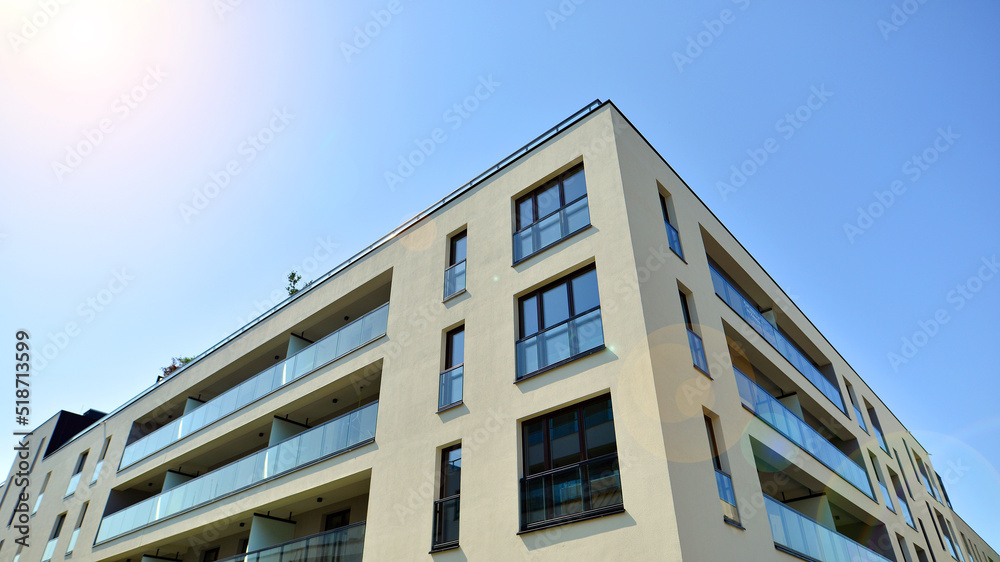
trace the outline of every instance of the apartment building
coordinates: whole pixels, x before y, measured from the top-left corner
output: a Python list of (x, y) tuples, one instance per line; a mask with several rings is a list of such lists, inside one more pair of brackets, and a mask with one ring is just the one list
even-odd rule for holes
[[(930, 454), (613, 104), (597, 100), (111, 413), (60, 414), (33, 431), (30, 485), (15, 487), (16, 462), (3, 488), (1, 561), (29, 562), (74, 559), (107, 562), (201, 561), (596, 560), (787, 561), (1000, 562), (998, 554), (955, 513)], [(30, 530), (29, 547), (15, 543), (25, 521)]]

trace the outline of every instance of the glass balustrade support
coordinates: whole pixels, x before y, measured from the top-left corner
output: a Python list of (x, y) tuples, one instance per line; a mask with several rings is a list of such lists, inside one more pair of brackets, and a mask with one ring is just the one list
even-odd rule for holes
[(388, 302), (325, 337), (203, 404), (194, 410), (126, 446), (122, 458), (119, 471), (179, 441), (299, 378), (362, 347), (386, 334), (388, 315)]
[(439, 411), (462, 402), (463, 398), (463, 390), (464, 366), (460, 365), (444, 372), (440, 373), (439, 404)]
[(513, 235), (514, 263), (518, 263), (579, 232), (590, 226), (590, 219), (587, 195), (563, 207)]
[(679, 234), (676, 228), (668, 222), (665, 222), (668, 238), (669, 248), (682, 259), (684, 258), (680, 242)]
[(616, 513), (623, 510), (622, 492), (617, 453), (612, 453), (572, 465), (521, 478), (521, 530), (526, 531), (604, 514)]
[(821, 374), (817, 367), (782, 334), (770, 324), (758, 310), (756, 306), (748, 300), (714, 268), (710, 266), (711, 275), (715, 292), (721, 298), (762, 337), (798, 371), (836, 406), (843, 412), (847, 412), (843, 398), (837, 386)]
[(434, 532), (432, 546), (432, 551), (444, 550), (458, 546), (459, 541), (460, 503), (460, 496), (456, 496), (434, 501)]
[(887, 558), (835, 531), (827, 528), (787, 506), (768, 496), (764, 496), (765, 505), (775, 546), (796, 555), (820, 562), (891, 562)]
[(234, 462), (192, 479), (178, 486), (107, 516), (102, 519), (95, 544), (120, 536), (259, 484), (323, 459), (328, 458), (374, 441), (378, 406), (378, 402), (374, 402)]
[(704, 373), (709, 374), (708, 366), (702, 338), (689, 329), (687, 329), (688, 339), (694, 366)]
[(366, 526), (365, 521), (352, 525), (298, 539), (263, 549), (222, 559), (217, 562), (361, 562), (363, 557), (363, 549)]
[(853, 460), (771, 395), (734, 366), (738, 389), (743, 405), (768, 425), (795, 444), (808, 454), (840, 476), (874, 501), (875, 497), (865, 469)]
[(465, 290), (466, 288), (466, 261), (464, 260), (445, 270), (445, 277), (444, 300), (452, 296)]
[(527, 376), (603, 348), (604, 342), (600, 307), (589, 311), (555, 325), (521, 340), (516, 343), (517, 365), (517, 378), (521, 379)]
[(81, 477), (81, 473), (77, 473), (72, 476), (67, 488), (66, 492), (64, 493), (64, 497), (68, 497), (74, 494), (79, 484)]
[(89, 485), (94, 485), (98, 481), (103, 465), (103, 459), (97, 462)]
[(48, 562), (52, 560), (57, 543), (58, 539), (54, 538), (48, 541), (42, 555), (41, 562)]

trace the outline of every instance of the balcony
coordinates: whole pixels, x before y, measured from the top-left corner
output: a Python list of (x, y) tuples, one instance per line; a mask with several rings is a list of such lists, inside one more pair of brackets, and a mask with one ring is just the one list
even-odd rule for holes
[(445, 300), (465, 290), (466, 288), (466, 259), (446, 269), (445, 272), (444, 298)]
[(702, 338), (689, 329), (687, 329), (688, 339), (694, 366), (704, 373), (709, 374), (708, 366)]
[(517, 378), (519, 379), (602, 348), (604, 344), (600, 307), (589, 311), (550, 327), (521, 340), (516, 343), (517, 365)]
[(825, 527), (765, 494), (764, 499), (773, 538), (776, 548), (807, 559), (822, 562), (890, 562), (888, 558), (880, 555), (843, 535)]
[(201, 406), (128, 445), (124, 450), (119, 471), (173, 444), (305, 375), (360, 348), (385, 335), (388, 316), (388, 302), (267, 369), (201, 405)]
[(521, 530), (527, 531), (591, 517), (624, 511), (617, 453), (612, 453), (566, 467), (558, 468), (521, 479)]
[(590, 226), (590, 219), (588, 203), (588, 199), (587, 195), (555, 211), (513, 235), (514, 263), (518, 263), (583, 230)]
[(808, 380), (836, 406), (846, 414), (845, 405), (838, 387), (821, 374), (811, 361), (761, 315), (756, 306), (748, 300), (714, 268), (710, 266), (712, 279), (715, 292), (721, 298), (762, 337), (784, 357)]
[(669, 222), (665, 222), (668, 239), (669, 248), (683, 260), (683, 254), (677, 229), (671, 224)]
[(461, 403), (463, 399), (463, 390), (464, 368), (463, 364), (440, 373), (439, 390), (439, 411)]
[(718, 490), (723, 512), (725, 519), (738, 524), (740, 520), (736, 503), (735, 493), (730, 475), (729, 475), (717, 469), (715, 471)]
[(362, 522), (355, 524), (259, 550), (222, 559), (218, 562), (362, 562), (366, 523)]
[(874, 493), (865, 470), (814, 429), (738, 369), (734, 368), (739, 393), (744, 406), (768, 425), (851, 484), (874, 501)]
[(374, 441), (378, 406), (377, 401), (307, 430), (281, 442), (205, 474), (103, 518), (97, 536), (96, 543), (103, 542), (262, 483), (317, 461), (334, 456)]

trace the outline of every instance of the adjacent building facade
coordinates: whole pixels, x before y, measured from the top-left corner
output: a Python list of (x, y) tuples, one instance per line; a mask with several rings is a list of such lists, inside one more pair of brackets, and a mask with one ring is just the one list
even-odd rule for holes
[[(922, 446), (611, 102), (595, 102), (111, 413), (59, 414), (30, 436), (30, 484), (16, 485), (17, 460), (3, 488), (0, 516), (6, 517), (0, 560), (26, 562), (74, 559), (102, 562), (252, 560), (546, 560), (839, 561), (1000, 562), (1000, 556), (952, 510), (946, 486)], [(14, 542), (27, 529), (29, 547)]]

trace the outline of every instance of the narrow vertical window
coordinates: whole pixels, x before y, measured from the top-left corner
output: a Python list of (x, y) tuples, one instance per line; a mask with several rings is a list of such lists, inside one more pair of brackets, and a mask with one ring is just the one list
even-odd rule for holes
[(906, 495), (900, 482), (899, 477), (889, 469), (889, 481), (892, 486), (905, 520), (909, 526), (915, 529), (915, 524), (908, 503), (906, 499)]
[(64, 512), (58, 516), (55, 523), (49, 540), (47, 543), (40, 562), (48, 562), (52, 559), (59, 536), (66, 518), (66, 513)]
[(67, 497), (75, 493), (79, 483), (84, 466), (88, 457), (89, 451), (82, 452), (78, 459), (66, 491), (64, 496)]
[(447, 299), (464, 291), (466, 286), (467, 230), (453, 236), (449, 239), (448, 260), (448, 266), (445, 272), (445, 281), (444, 298)]
[(693, 364), (696, 368), (707, 375), (709, 372), (706, 356), (702, 339), (696, 332), (688, 299), (690, 296), (679, 290), (679, 297), (691, 352)]
[(459, 539), (459, 500), (461, 484), (461, 444), (442, 449), (439, 499), (435, 501), (434, 510), (434, 532), (432, 544), (432, 551), (438, 551), (457, 547)]
[(712, 418), (706, 415), (704, 419), (711, 454), (716, 477), (718, 492), (725, 521), (731, 522), (739, 525), (740, 519), (736, 503), (736, 499), (731, 477), (724, 469), (721, 456), (719, 450)]
[(555, 366), (603, 349), (604, 343), (596, 270), (592, 265), (569, 276), (520, 298), (518, 302), (520, 338), (516, 343), (517, 365), (517, 379), (523, 378)]
[(104, 442), (98, 461), (95, 466), (91, 480), (89, 485), (94, 485), (99, 478), (103, 463), (108, 451), (112, 437), (108, 437)]
[(439, 388), (439, 411), (462, 403), (463, 399), (464, 364), (464, 325), (448, 332), (446, 336), (444, 369), (440, 375)]
[(896, 513), (887, 485), (876, 456), (873, 453), (869, 452), (870, 460), (871, 460), (878, 484), (880, 488), (883, 499), (887, 508), (894, 513)]
[(40, 507), (52, 473), (51, 471), (46, 474), (44, 479), (37, 499), (32, 510), (32, 516), (36, 513)]
[(678, 230), (674, 225), (670, 218), (669, 206), (668, 202), (669, 196), (665, 196), (660, 192), (659, 198), (663, 219), (668, 237), (668, 244), (671, 250), (677, 255), (683, 259), (683, 253), (681, 247)]
[(590, 219), (583, 165), (579, 165), (537, 189), (515, 201), (515, 232), (513, 236), (514, 262), (519, 262), (561, 241), (590, 226)]
[(883, 430), (878, 417), (874, 408), (865, 400), (866, 409), (878, 442), (881, 448), (889, 455), (889, 449), (886, 442)]
[(857, 421), (862, 430), (868, 433), (868, 429), (861, 411), (853, 386), (845, 378), (845, 382)]
[(67, 555), (72, 553), (78, 540), (81, 528), (89, 506), (89, 502), (84, 502), (82, 507), (72, 534), (66, 551)]

